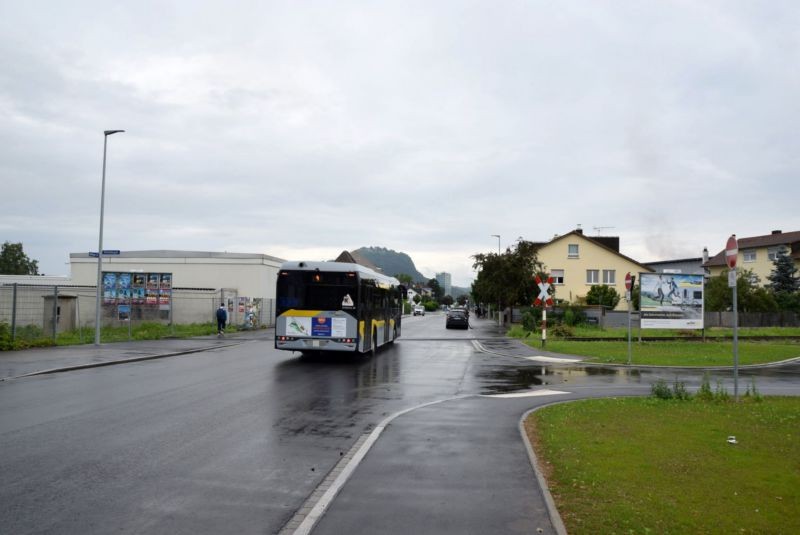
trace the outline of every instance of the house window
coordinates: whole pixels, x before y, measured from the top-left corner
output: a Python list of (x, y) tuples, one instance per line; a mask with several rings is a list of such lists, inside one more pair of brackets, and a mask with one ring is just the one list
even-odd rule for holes
[(579, 244), (569, 244), (568, 247), (568, 258), (578, 258), (579, 256)]
[(776, 246), (778, 247), (774, 247), (768, 248), (767, 252), (769, 261), (774, 262), (776, 259), (779, 253), (785, 247), (781, 246)]
[(589, 284), (598, 284), (599, 282), (599, 270), (586, 270), (586, 283)]
[(564, 270), (562, 269), (553, 269), (550, 275), (554, 281), (553, 284), (564, 284)]
[(616, 284), (615, 277), (615, 270), (603, 270), (603, 284), (608, 285), (614, 285)]
[(743, 261), (746, 262), (755, 262), (757, 257), (756, 252), (755, 250), (750, 250), (746, 251), (743, 251)]

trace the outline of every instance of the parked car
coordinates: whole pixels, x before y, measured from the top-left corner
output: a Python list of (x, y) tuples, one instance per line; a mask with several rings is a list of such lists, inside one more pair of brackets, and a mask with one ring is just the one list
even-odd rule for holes
[(415, 305), (413, 308), (413, 315), (415, 316), (420, 315), (424, 316), (425, 314), (425, 307), (421, 305)]
[(468, 329), (469, 327), (468, 315), (464, 309), (459, 309), (455, 308), (450, 310), (447, 314), (446, 319), (446, 328), (448, 329), (456, 327), (459, 327), (464, 329)]

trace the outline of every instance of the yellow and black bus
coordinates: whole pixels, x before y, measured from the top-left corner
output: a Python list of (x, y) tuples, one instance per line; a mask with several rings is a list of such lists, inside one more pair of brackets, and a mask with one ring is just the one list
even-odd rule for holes
[(402, 301), (406, 290), (396, 278), (381, 274), (358, 264), (338, 262), (302, 262), (284, 262), (279, 271), (277, 282), (275, 347), (279, 349), (312, 353), (324, 351), (354, 352), (375, 354), (378, 347), (393, 343), (401, 334)]

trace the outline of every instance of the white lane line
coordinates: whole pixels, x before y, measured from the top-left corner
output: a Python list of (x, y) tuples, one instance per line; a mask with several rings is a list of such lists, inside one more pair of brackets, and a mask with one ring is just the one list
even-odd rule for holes
[(540, 362), (559, 363), (570, 363), (581, 362), (581, 359), (558, 358), (554, 357), (540, 356), (529, 356), (524, 358), (528, 360)]
[(569, 394), (570, 392), (561, 391), (545, 389), (538, 390), (533, 390), (513, 393), (492, 395), (486, 395), (482, 397), (501, 398), (505, 399), (514, 398), (534, 397), (543, 396), (558, 395)]

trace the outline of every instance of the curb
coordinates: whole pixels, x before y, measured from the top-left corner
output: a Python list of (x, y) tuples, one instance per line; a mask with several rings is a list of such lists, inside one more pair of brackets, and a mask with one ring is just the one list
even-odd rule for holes
[(558, 535), (567, 535), (567, 531), (550, 492), (548, 484), (539, 465), (538, 459), (527, 435), (524, 424), (529, 415), (541, 408), (561, 403), (566, 403), (570, 401), (559, 401), (537, 407), (529, 410), (524, 413), (519, 421), (518, 428), (527, 451), (530, 462), (533, 468), (541, 491), (543, 495), (552, 525)]

